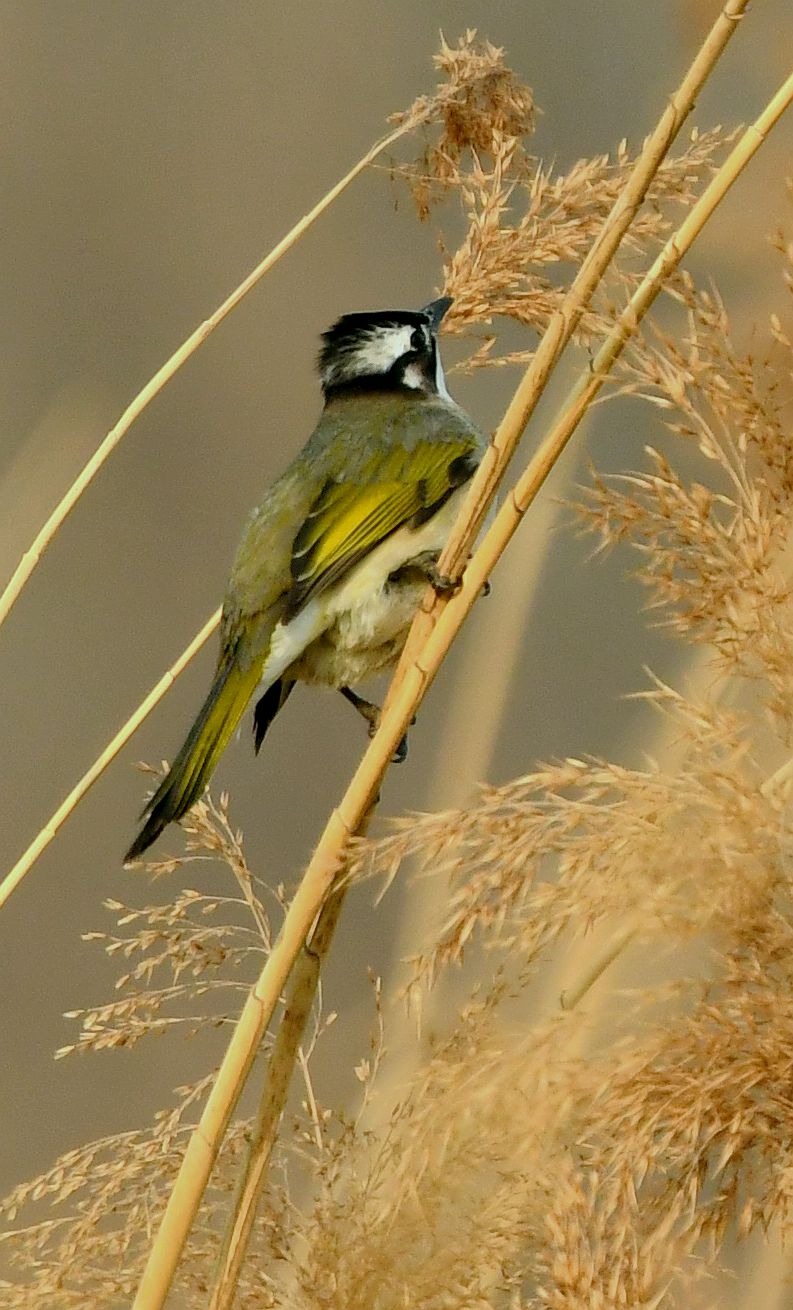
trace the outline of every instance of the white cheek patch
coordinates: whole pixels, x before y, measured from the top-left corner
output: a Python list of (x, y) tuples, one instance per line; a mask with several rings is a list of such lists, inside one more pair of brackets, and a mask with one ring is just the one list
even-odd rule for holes
[(412, 328), (408, 325), (397, 328), (391, 328), (374, 333), (361, 343), (350, 356), (343, 369), (344, 376), (354, 376), (385, 374), (403, 356), (410, 351)]
[(401, 380), (404, 385), (412, 389), (421, 390), (426, 389), (426, 379), (422, 370), (418, 364), (412, 363), (405, 368), (402, 373)]
[(422, 333), (427, 353), (435, 352), (434, 376), (429, 380), (425, 370), (427, 363), (407, 362), (400, 374), (400, 382), (410, 389), (432, 393), (433, 389), (443, 400), (452, 400), (447, 388), (438, 346), (427, 325), (403, 324), (364, 329), (355, 341), (341, 344), (336, 355), (326, 366), (321, 376), (324, 387), (341, 385), (365, 377), (385, 377), (398, 362), (414, 352), (413, 340), (417, 332)]

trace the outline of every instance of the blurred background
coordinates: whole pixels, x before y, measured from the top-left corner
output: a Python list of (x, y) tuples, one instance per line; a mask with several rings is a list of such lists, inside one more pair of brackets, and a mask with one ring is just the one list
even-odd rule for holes
[[(506, 49), (508, 62), (533, 89), (541, 109), (534, 149), (564, 167), (581, 156), (642, 142), (720, 5), (711, 0), (632, 5), (620, 0), (445, 0), (276, 6), (257, 1), (3, 0), (2, 17), (3, 368), (0, 374), (0, 574), (4, 582), (52, 506), (138, 389), (286, 231), (383, 131), (387, 116), (434, 86), (439, 28), (451, 43), (468, 26)], [(318, 334), (341, 313), (358, 309), (420, 306), (443, 282), (435, 229), (417, 222), (408, 196), (380, 169), (361, 178), (206, 343), (134, 426), (51, 547), (0, 633), (1, 873), (12, 864), (81, 774), (219, 602), (246, 513), (309, 434), (319, 408), (314, 363)], [(651, 416), (637, 406), (600, 410), (547, 487), (422, 709), (407, 764), (387, 777), (380, 816), (463, 802), (477, 780), (503, 781), (548, 758), (596, 752), (635, 765), (648, 738), (648, 710), (621, 697), (646, 685), (643, 665), (684, 686), (683, 652), (651, 627), (626, 554), (590, 562), (593, 541), (579, 538), (556, 498), (572, 493), (590, 458), (612, 470), (637, 466), (644, 443), (659, 438)], [(116, 970), (79, 934), (111, 925), (101, 900), (165, 900), (177, 886), (151, 888), (120, 866), (148, 785), (133, 763), (172, 756), (204, 695), (216, 652), (212, 642), (85, 801), (0, 915), (1, 1185), (3, 1190), (78, 1142), (139, 1123), (218, 1056), (221, 1045), (148, 1042), (135, 1052), (53, 1064), (52, 1051), (75, 1037), (62, 1011), (106, 999)], [(217, 770), (254, 872), (291, 888), (366, 744), (362, 725), (340, 697), (298, 689), (255, 760), (246, 727)], [(717, 280), (742, 331), (782, 302), (778, 270), (765, 238), (786, 217), (784, 182), (793, 132), (784, 122), (712, 224), (690, 267)], [(378, 908), (367, 886), (351, 897), (327, 972), (325, 1002), (343, 1015), (333, 1051), (347, 1072), (366, 1047), (367, 965), (385, 974), (414, 946), (426, 906), (396, 886)], [(696, 111), (700, 126), (743, 122), (759, 111), (786, 73), (793, 21), (788, 0), (769, 0), (752, 8)], [(508, 370), (452, 379), (454, 394), (486, 430), (495, 426), (518, 378)], [(208, 890), (219, 872), (204, 864), (190, 868), (186, 882)], [(179, 834), (170, 830), (157, 851), (180, 849)], [(333, 1101), (333, 1070), (320, 1090)]]

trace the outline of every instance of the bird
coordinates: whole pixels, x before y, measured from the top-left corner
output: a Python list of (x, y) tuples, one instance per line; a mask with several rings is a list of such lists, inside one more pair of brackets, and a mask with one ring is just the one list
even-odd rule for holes
[(323, 335), (317, 363), (323, 398), (321, 416), (305, 446), (276, 480), (248, 519), (231, 572), (222, 609), (219, 656), (211, 687), (182, 746), (141, 815), (142, 825), (124, 857), (127, 864), (140, 858), (169, 823), (180, 820), (199, 799), (251, 700), (256, 697), (253, 721), (255, 751), (298, 681), (339, 690), (376, 730), (380, 710), (354, 690), (362, 682), (396, 663), (428, 580), (442, 591), (450, 584), (438, 574), (437, 561), (487, 443), (481, 430), (448, 393), (438, 345), (439, 327), (453, 300), (443, 295), (417, 311), (387, 310), (343, 314)]

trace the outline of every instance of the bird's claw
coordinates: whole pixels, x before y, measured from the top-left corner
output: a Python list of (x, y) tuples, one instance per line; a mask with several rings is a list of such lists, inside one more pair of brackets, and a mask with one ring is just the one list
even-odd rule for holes
[[(426, 569), (428, 580), (438, 595), (452, 597), (459, 592), (463, 584), (462, 577), (455, 579), (441, 573), (435, 564), (430, 564)], [(482, 596), (487, 598), (491, 593), (491, 584), (487, 579), (483, 585), (481, 591)]]
[(438, 595), (450, 597), (458, 593), (462, 586), (462, 578), (458, 578), (454, 579), (445, 574), (441, 573), (435, 564), (428, 566), (427, 575), (430, 583)]

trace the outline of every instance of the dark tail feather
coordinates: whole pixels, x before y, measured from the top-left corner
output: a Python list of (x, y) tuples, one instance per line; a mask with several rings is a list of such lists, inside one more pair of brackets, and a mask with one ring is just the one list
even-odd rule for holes
[(254, 752), (258, 754), (266, 733), (276, 715), (284, 705), (295, 684), (291, 681), (284, 679), (278, 679), (267, 689), (257, 702), (254, 712)]
[(169, 771), (145, 808), (146, 821), (124, 857), (124, 862), (128, 863), (140, 857), (169, 823), (182, 817), (200, 797), (220, 757), (234, 732), (259, 679), (260, 668), (256, 663), (243, 671), (234, 662), (230, 662), (219, 669), (208, 696)]

